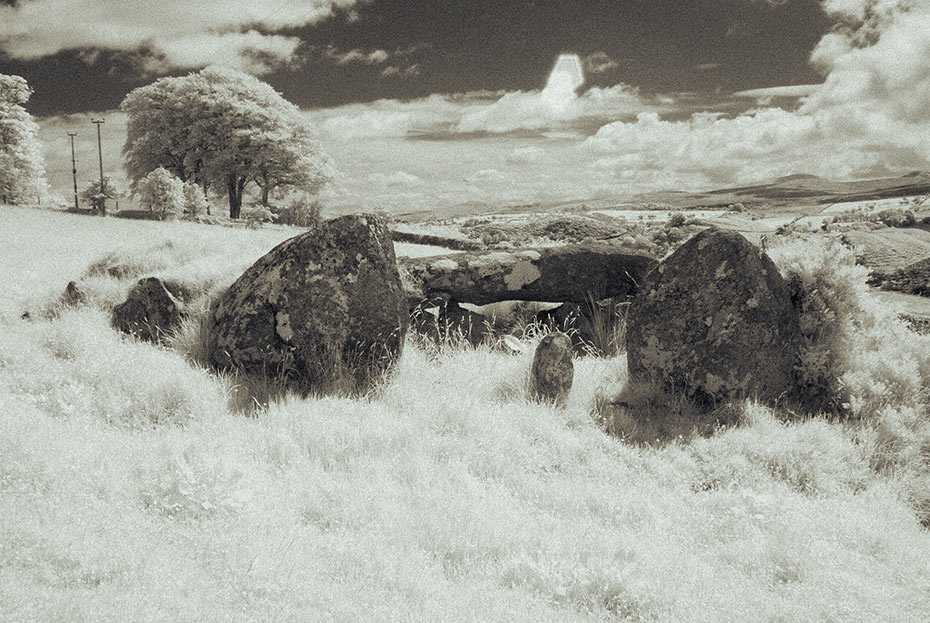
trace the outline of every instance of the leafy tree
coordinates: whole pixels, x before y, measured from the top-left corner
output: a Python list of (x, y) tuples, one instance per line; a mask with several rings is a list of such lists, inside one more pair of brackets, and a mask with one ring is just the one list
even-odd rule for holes
[(205, 213), (210, 214), (210, 206), (202, 187), (192, 182), (184, 182), (183, 187), (184, 197), (185, 201), (184, 206), (184, 213), (191, 216), (197, 216)]
[(326, 158), (312, 139), (306, 121), (295, 106), (284, 99), (269, 85), (253, 77), (231, 70), (213, 67), (181, 77), (163, 78), (129, 93), (120, 107), (128, 116), (127, 139), (123, 149), (126, 170), (134, 185), (156, 167), (163, 167), (184, 181), (219, 190), (228, 196), (230, 218), (239, 218), (244, 192), (249, 182), (256, 182), (262, 190), (263, 203), (267, 204), (269, 193), (279, 187), (294, 187), (309, 191), (317, 190), (328, 178)]
[(38, 137), (38, 126), (23, 106), (32, 94), (32, 90), (22, 77), (0, 74), (0, 203), (20, 204), (42, 199), (47, 193), (48, 186), (45, 177), (45, 169)]
[(162, 166), (153, 170), (141, 180), (137, 186), (137, 191), (140, 196), (140, 204), (151, 211), (160, 213), (163, 218), (170, 214), (180, 217), (184, 213), (185, 201), (184, 183)]
[(80, 198), (86, 202), (91, 203), (93, 211), (98, 212), (102, 211), (104, 201), (116, 199), (122, 194), (116, 185), (109, 176), (104, 176), (103, 181), (103, 190), (101, 193), (101, 185), (99, 180), (95, 180), (88, 183), (80, 194)]

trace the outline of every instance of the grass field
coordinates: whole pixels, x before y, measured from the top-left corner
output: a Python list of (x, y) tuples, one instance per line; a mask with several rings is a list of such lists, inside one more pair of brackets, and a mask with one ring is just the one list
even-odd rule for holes
[[(855, 423), (800, 416), (788, 424), (765, 406), (740, 405), (742, 425), (708, 437), (635, 445), (605, 433), (594, 405), (626, 384), (624, 358), (576, 360), (575, 385), (564, 410), (527, 402), (523, 388), (533, 349), (515, 357), (485, 348), (445, 348), (434, 355), (409, 342), (395, 375), (371, 398), (288, 399), (247, 416), (235, 408), (236, 380), (199, 369), (177, 351), (123, 338), (109, 328), (107, 311), (141, 274), (173, 277), (196, 287), (204, 301), (292, 231), (275, 229), (253, 231), (196, 225), (101, 219), (0, 207), (0, 258), (6, 275), (0, 283), (0, 621), (675, 621), (929, 621), (930, 617), (930, 535), (925, 527), (930, 449), (923, 385), (900, 390), (884, 367), (875, 405), (863, 406)], [(89, 305), (55, 311), (53, 304), (69, 280), (83, 278), (90, 293)], [(122, 280), (87, 270), (104, 257), (134, 270)]]

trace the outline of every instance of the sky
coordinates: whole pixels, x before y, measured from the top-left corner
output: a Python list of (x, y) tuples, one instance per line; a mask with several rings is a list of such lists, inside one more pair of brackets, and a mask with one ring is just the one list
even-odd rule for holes
[[(39, 122), (52, 189), (66, 193), (71, 181), (67, 131), (76, 131), (80, 186), (96, 173), (96, 134), (90, 118), (103, 118), (104, 164), (108, 174), (123, 179), (119, 165), (126, 120), (117, 107), (128, 92), (165, 75), (182, 75), (215, 63), (259, 76), (303, 110), (338, 173), (323, 198), (333, 208), (400, 211), (468, 204), (493, 205), (595, 199), (623, 199), (647, 190), (701, 190), (755, 182), (800, 172), (836, 179), (864, 179), (930, 169), (930, 0), (461, 0), (166, 0), (157, 3), (132, 0), (0, 0), (0, 73), (22, 75), (36, 91), (27, 107)], [(578, 55), (585, 77), (582, 85), (555, 88), (560, 72), (552, 69), (560, 54)]]

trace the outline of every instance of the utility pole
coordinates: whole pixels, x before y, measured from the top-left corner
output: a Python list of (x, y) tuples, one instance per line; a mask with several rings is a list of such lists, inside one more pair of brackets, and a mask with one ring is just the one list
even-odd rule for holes
[(105, 191), (102, 157), (102, 149), (100, 124), (105, 123), (105, 119), (93, 120), (91, 122), (97, 125), (98, 151), (100, 171), (100, 202), (101, 216), (106, 216)]
[(71, 143), (72, 161), (73, 184), (74, 192), (74, 200), (75, 210), (79, 209), (78, 198), (78, 191), (76, 175), (76, 163), (74, 145), (74, 138), (77, 134), (69, 132), (68, 135), (70, 138)]

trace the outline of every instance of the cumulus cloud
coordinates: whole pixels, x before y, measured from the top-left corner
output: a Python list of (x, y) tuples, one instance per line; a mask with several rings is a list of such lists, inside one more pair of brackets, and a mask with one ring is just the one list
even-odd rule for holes
[(642, 99), (636, 90), (626, 85), (622, 84), (607, 88), (593, 87), (578, 97), (571, 93), (548, 91), (510, 92), (487, 104), (465, 112), (454, 126), (454, 131), (462, 133), (484, 133), (499, 134), (522, 131), (538, 131), (565, 128), (599, 119), (615, 119), (633, 115), (644, 110), (655, 109), (655, 104)]
[(38, 59), (65, 50), (113, 50), (140, 54), (147, 69), (164, 72), (173, 69), (194, 69), (213, 64), (223, 65), (256, 73), (263, 73), (276, 66), (293, 62), (300, 40), (295, 38), (275, 33), (280, 30), (319, 22), (339, 10), (348, 10), (362, 0), (226, 0), (222, 2), (207, 0), (167, 0), (160, 2), (113, 2), (106, 0), (32, 0), (11, 5), (0, 5), (0, 50), (17, 59)]
[(384, 77), (391, 77), (412, 78), (418, 76), (420, 73), (420, 68), (419, 64), (413, 64), (405, 67), (401, 66), (393, 65), (387, 67), (382, 70), (381, 75)]
[(600, 74), (609, 72), (620, 67), (620, 63), (613, 59), (603, 51), (597, 51), (583, 58), (582, 62), (584, 70), (587, 74)]
[(345, 65), (353, 63), (359, 63), (369, 65), (381, 64), (387, 61), (390, 57), (389, 53), (382, 49), (378, 49), (368, 52), (366, 52), (358, 48), (347, 51), (340, 51), (333, 46), (328, 46), (324, 54), (329, 58), (335, 60), (337, 65)]
[[(701, 187), (738, 182), (750, 182), (801, 171), (834, 178), (860, 178), (900, 173), (912, 169), (930, 167), (930, 63), (930, 4), (916, 0), (824, 0), (823, 9), (839, 21), (836, 29), (821, 40), (811, 55), (811, 62), (825, 74), (821, 85), (798, 85), (740, 92), (738, 96), (754, 98), (764, 106), (730, 118), (701, 112), (684, 121), (668, 121), (655, 114), (641, 114), (636, 120), (608, 123), (584, 143), (586, 150), (598, 159), (600, 168), (622, 175), (638, 174), (645, 180), (652, 171), (664, 174), (669, 188), (683, 183)], [(793, 111), (769, 105), (774, 97), (801, 98)]]
[(734, 95), (741, 98), (751, 98), (757, 100), (760, 104), (767, 105), (775, 98), (801, 98), (812, 94), (822, 87), (822, 85), (790, 85), (786, 86), (753, 89), (736, 92)]
[(412, 78), (418, 76), (421, 71), (419, 64), (411, 61), (410, 56), (428, 46), (421, 45), (395, 49), (391, 53), (383, 49), (377, 49), (369, 51), (357, 48), (346, 51), (341, 51), (334, 46), (330, 45), (323, 52), (324, 56), (335, 61), (337, 65), (363, 64), (371, 66), (389, 64), (381, 70), (381, 76), (387, 78)]
[[(397, 212), (479, 203), (493, 205), (602, 198), (621, 199), (642, 190), (716, 188), (802, 172), (837, 179), (890, 175), (930, 167), (930, 40), (930, 2), (895, 0), (825, 0), (824, 7), (838, 24), (812, 51), (811, 63), (823, 73), (823, 83), (742, 91), (729, 101), (688, 98), (685, 94), (647, 96), (625, 85), (576, 91), (479, 92), (435, 95), (410, 101), (384, 100), (305, 112), (342, 175), (327, 192), (327, 206), (348, 210), (382, 207)], [(71, 178), (65, 130), (79, 127), (79, 168), (89, 180), (96, 157), (93, 130), (87, 119), (39, 120), (50, 146), (46, 156), (52, 184), (68, 190)], [(104, 131), (104, 163), (117, 163), (123, 136), (116, 140), (118, 121), (108, 116)], [(370, 65), (378, 71), (401, 64), (389, 48), (387, 61)], [(367, 58), (377, 50), (358, 49)]]

